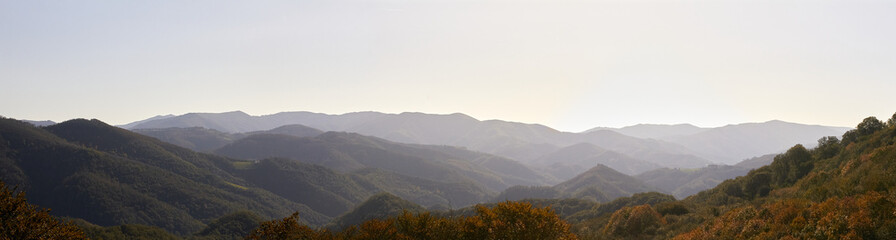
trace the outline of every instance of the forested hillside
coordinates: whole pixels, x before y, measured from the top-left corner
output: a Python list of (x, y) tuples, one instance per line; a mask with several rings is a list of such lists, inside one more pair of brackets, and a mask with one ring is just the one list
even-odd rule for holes
[[(488, 201), (500, 190), (511, 184), (523, 184), (546, 181), (546, 178), (511, 160), (446, 146), (403, 145), (355, 134), (331, 133), (311, 140), (322, 144), (309, 147), (318, 150), (341, 150), (332, 156), (345, 157), (365, 166), (335, 171), (323, 166), (280, 158), (242, 160), (195, 152), (94, 120), (77, 119), (41, 128), (11, 119), (0, 119), (0, 169), (3, 181), (29, 193), (29, 200), (40, 206), (52, 208), (55, 215), (73, 219), (91, 236), (128, 236), (169, 232), (181, 236), (219, 238), (236, 234), (240, 229), (221, 229), (221, 225), (251, 225), (255, 218), (270, 219), (285, 216), (295, 211), (301, 212), (303, 225), (322, 226), (353, 209), (370, 197), (380, 193), (388, 193), (423, 206), (441, 209), (457, 208)], [(269, 138), (304, 139), (292, 135), (315, 132), (299, 126), (287, 126), (264, 132), (248, 134), (240, 139), (262, 139)], [(327, 161), (329, 155), (301, 159), (316, 163)], [(436, 167), (428, 172), (419, 164)], [(182, 129), (190, 131), (207, 131), (202, 129)]]
[[(796, 145), (783, 154), (776, 156), (771, 164), (751, 171), (745, 176), (725, 181), (716, 187), (680, 201), (653, 205), (640, 218), (650, 223), (648, 227), (621, 232), (612, 230), (625, 219), (620, 212), (575, 224), (574, 228), (581, 238), (626, 238), (733, 239), (762, 238), (767, 239), (795, 238), (830, 239), (891, 239), (896, 231), (895, 215), (896, 201), (893, 197), (896, 190), (896, 181), (892, 177), (896, 172), (896, 124), (892, 118), (886, 124), (870, 116), (861, 122), (856, 129), (846, 132), (840, 141), (837, 137), (825, 137), (818, 140), (818, 147), (811, 149)], [(661, 218), (651, 217), (653, 210), (660, 214)], [(670, 206), (680, 209), (669, 213)], [(634, 214), (630, 213), (628, 219), (633, 218)]]
[[(277, 234), (308, 234), (314, 238), (356, 238), (360, 236), (421, 239), (447, 238), (496, 239), (512, 236), (526, 228), (530, 235), (554, 239), (653, 239), (836, 238), (893, 239), (896, 228), (896, 124), (893, 118), (884, 123), (870, 116), (840, 138), (831, 136), (818, 139), (815, 149), (797, 145), (774, 157), (772, 163), (749, 171), (745, 176), (723, 181), (713, 188), (680, 200), (662, 193), (637, 193), (658, 190), (601, 164), (554, 187), (521, 186), (509, 188), (498, 196), (470, 175), (403, 175), (400, 168), (390, 169), (389, 164), (425, 163), (443, 167), (472, 166), (499, 179), (515, 172), (528, 174), (525, 169), (508, 168), (492, 172), (503, 159), (450, 147), (407, 145), (347, 133), (328, 133), (306, 138), (274, 134), (257, 134), (238, 140), (287, 139), (291, 142), (307, 142), (313, 158), (293, 160), (260, 155), (258, 160), (243, 160), (198, 153), (93, 120), (77, 119), (41, 128), (11, 119), (0, 119), (0, 169), (3, 181), (28, 193), (28, 200), (39, 206), (51, 208), (54, 215), (70, 219), (90, 237), (119, 239), (140, 237), (213, 239), (234, 238), (250, 234), (250, 229), (260, 225), (250, 236), (257, 237), (271, 236), (270, 229), (279, 229)], [(681, 181), (654, 185), (672, 187), (684, 183), (705, 182), (716, 178), (705, 169), (676, 177)], [(316, 163), (335, 160), (362, 166), (335, 171)], [(361, 153), (382, 153), (383, 159), (360, 159)], [(640, 176), (650, 181), (649, 175), (674, 175), (679, 173), (658, 171)], [(501, 203), (465, 207), (490, 200)], [(276, 219), (298, 212), (279, 221), (260, 222), (264, 219)], [(331, 230), (317, 228), (329, 224)]]
[[(638, 194), (602, 204), (591, 202), (529, 199), (522, 201), (559, 210), (549, 212), (572, 224), (570, 230), (577, 238), (590, 239), (783, 239), (893, 239), (896, 235), (896, 180), (896, 171), (896, 119), (890, 119), (886, 124), (870, 116), (861, 122), (856, 129), (846, 132), (841, 140), (836, 137), (825, 137), (818, 140), (818, 146), (810, 150), (798, 144), (775, 158), (771, 164), (751, 171), (745, 176), (725, 181), (713, 188), (682, 200), (676, 200), (670, 196), (659, 194)], [(360, 224), (360, 233), (350, 229), (346, 232), (304, 232), (313, 238), (325, 236), (349, 239), (359, 233), (374, 237), (387, 232), (393, 237), (407, 237), (411, 239), (425, 239), (418, 237), (439, 233), (475, 239), (463, 234), (476, 228), (461, 228), (457, 230), (419, 229), (406, 227), (409, 222), (433, 224), (440, 222), (470, 221), (470, 211), (461, 211), (454, 214), (441, 214), (434, 218), (426, 213), (400, 215), (388, 218), (371, 220)], [(515, 219), (526, 219), (531, 213), (521, 207), (515, 213), (515, 218), (499, 220), (494, 224), (526, 228), (526, 221), (513, 223)], [(252, 236), (266, 236), (265, 229), (260, 229)], [(541, 231), (562, 235), (563, 229)], [(553, 234), (549, 239), (566, 239)], [(540, 189), (550, 195), (556, 191)], [(482, 205), (477, 211), (488, 208)], [(500, 239), (493, 236), (486, 239)]]
[(131, 223), (157, 226), (179, 234), (192, 233), (205, 227), (203, 221), (241, 210), (250, 210), (266, 218), (281, 217), (295, 210), (304, 211), (306, 224), (321, 225), (328, 222), (329, 218), (304, 205), (290, 201), (262, 189), (250, 187), (249, 183), (228, 173), (224, 168), (232, 164), (232, 160), (211, 155), (200, 154), (93, 120), (72, 120), (42, 129), (11, 119), (0, 119), (0, 165), (3, 181), (20, 187), (28, 193), (29, 200), (40, 206), (52, 208), (55, 215), (79, 218), (104, 226)]

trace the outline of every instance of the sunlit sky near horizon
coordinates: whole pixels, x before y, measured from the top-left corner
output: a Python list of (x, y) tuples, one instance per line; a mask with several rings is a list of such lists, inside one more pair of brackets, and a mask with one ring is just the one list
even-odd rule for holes
[(73, 118), (97, 118), (112, 124), (123, 124), (157, 115), (241, 110), (254, 116), (286, 111), (306, 111), (336, 114), (359, 111), (449, 113), (461, 112), (482, 120), (493, 119), (542, 124), (564, 131), (580, 131), (599, 126), (619, 127), (643, 123), (688, 123), (705, 127), (778, 119), (791, 122), (851, 127), (869, 115), (886, 120), (896, 111), (896, 1), (646, 1), (431, 1), (0, 1), (0, 115), (20, 119), (64, 121)]

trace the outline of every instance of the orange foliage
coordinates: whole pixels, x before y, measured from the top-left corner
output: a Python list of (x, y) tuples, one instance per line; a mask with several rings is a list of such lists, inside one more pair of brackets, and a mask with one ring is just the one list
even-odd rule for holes
[(891, 239), (896, 229), (896, 202), (876, 192), (869, 192), (854, 197), (832, 198), (820, 203), (812, 203), (805, 200), (788, 199), (766, 204), (757, 209), (751, 206), (731, 210), (713, 221), (684, 234), (677, 236), (676, 239), (736, 239), (757, 238), (761, 239), (810, 238), (833, 239)]
[(631, 207), (624, 207), (612, 214), (608, 223), (604, 229), (605, 234), (620, 236), (635, 236), (645, 234), (652, 234), (659, 226), (666, 224), (666, 222), (658, 212), (649, 205), (648, 204)]
[(73, 224), (59, 221), (49, 214), (49, 209), (40, 209), (36, 206), (28, 203), (23, 192), (14, 193), (14, 190), (8, 189), (4, 183), (0, 180), (0, 239), (87, 239), (82, 230)]
[(375, 219), (366, 221), (359, 226), (352, 226), (336, 234), (331, 233), (325, 230), (317, 230), (311, 229), (299, 223), (297, 213), (284, 219), (265, 222), (247, 238), (252, 239), (392, 239), (526, 239), (536, 240), (549, 239), (577, 239), (575, 235), (569, 232), (569, 224), (562, 220), (549, 208), (535, 208), (530, 203), (514, 202), (503, 202), (491, 208), (477, 205), (477, 214), (469, 217), (442, 218), (433, 216), (428, 213), (414, 214), (406, 212), (400, 216), (384, 219)]
[(292, 213), (292, 215), (280, 220), (275, 220), (264, 222), (257, 228), (250, 233), (251, 234), (245, 238), (255, 240), (268, 239), (272, 240), (279, 239), (335, 239), (333, 235), (327, 231), (320, 231), (312, 229), (299, 223), (299, 216), (298, 212)]

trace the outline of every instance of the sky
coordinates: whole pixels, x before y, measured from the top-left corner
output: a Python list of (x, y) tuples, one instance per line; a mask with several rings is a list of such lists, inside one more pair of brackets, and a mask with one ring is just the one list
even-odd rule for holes
[(74, 118), (96, 118), (112, 124), (124, 124), (158, 115), (240, 110), (256, 116), (286, 111), (306, 111), (336, 114), (358, 111), (448, 113), (461, 112), (482, 120), (493, 119), (542, 124), (561, 130), (578, 132), (595, 127), (619, 127), (643, 123), (667, 124), (688, 123), (705, 127), (773, 120), (836, 126), (853, 126), (869, 115), (886, 121), (896, 109), (896, 1), (759, 1), (676, 1), (672, 0), (542, 1), (438, 1), (434, 0), (390, 1), (0, 1), (0, 115), (20, 119), (62, 121)]

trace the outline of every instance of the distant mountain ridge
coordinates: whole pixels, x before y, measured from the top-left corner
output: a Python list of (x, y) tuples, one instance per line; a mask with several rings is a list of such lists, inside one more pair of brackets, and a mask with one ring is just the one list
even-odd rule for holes
[(296, 124), (291, 125), (286, 125), (264, 131), (257, 131), (242, 133), (225, 133), (214, 129), (210, 129), (202, 127), (188, 127), (184, 128), (176, 127), (156, 129), (133, 129), (132, 131), (149, 136), (154, 137), (160, 140), (196, 151), (205, 152), (210, 152), (238, 140), (252, 135), (261, 134), (280, 134), (301, 137), (314, 137), (324, 132), (322, 131), (302, 125)]
[(131, 129), (132, 127), (146, 122), (168, 118), (175, 117), (175, 115), (171, 114), (167, 114), (169, 115), (159, 115), (142, 120), (122, 125), (116, 127), (119, 127), (127, 129)]
[(324, 131), (337, 131), (352, 132), (404, 143), (457, 146), (510, 158), (526, 163), (570, 145), (586, 142), (636, 158), (668, 167), (701, 167), (711, 162), (699, 157), (696, 153), (680, 145), (651, 139), (642, 139), (624, 135), (609, 131), (599, 131), (584, 133), (575, 133), (563, 132), (541, 125), (492, 120), (481, 121), (460, 113), (444, 115), (417, 113), (388, 114), (375, 112), (360, 112), (334, 115), (306, 112), (286, 112), (262, 116), (252, 116), (239, 111), (223, 113), (192, 113), (179, 116), (148, 121), (133, 125), (130, 129), (155, 129), (175, 127), (202, 127), (232, 133), (266, 130), (284, 125), (299, 124)]
[(674, 124), (670, 125), (662, 124), (639, 124), (620, 128), (613, 128), (599, 127), (588, 130), (584, 132), (590, 132), (602, 130), (608, 130), (618, 132), (630, 136), (641, 138), (646, 138), (661, 139), (670, 137), (696, 134), (707, 130), (710, 128), (703, 128), (688, 124)]
[(21, 121), (29, 123), (35, 126), (41, 127), (46, 126), (52, 125), (56, 124), (56, 122), (48, 120), (39, 121), (29, 120), (21, 120)]
[(748, 123), (725, 126), (706, 130), (692, 135), (668, 137), (664, 140), (682, 145), (701, 153), (702, 157), (712, 159), (725, 164), (734, 164), (745, 159), (772, 153), (782, 153), (795, 144), (801, 144), (808, 147), (812, 147), (816, 145), (819, 138), (826, 136), (840, 136), (851, 128), (799, 124), (786, 122), (778, 120), (774, 120), (761, 123)]
[[(375, 112), (359, 112), (336, 115), (307, 112), (288, 112), (259, 116), (252, 116), (240, 111), (221, 113), (193, 113), (143, 121), (129, 125), (132, 130), (173, 128), (203, 127), (231, 134), (268, 130), (286, 125), (299, 124), (323, 131), (352, 132), (402, 143), (457, 146), (513, 159), (525, 164), (538, 165), (536, 161), (576, 144), (587, 143), (624, 155), (612, 158), (628, 158), (632, 160), (610, 163), (611, 159), (592, 159), (591, 162), (603, 162), (625, 173), (634, 174), (658, 168), (698, 168), (713, 164), (733, 164), (745, 159), (780, 152), (797, 143), (812, 147), (817, 139), (824, 136), (838, 136), (850, 128), (833, 127), (790, 123), (776, 120), (760, 123), (746, 123), (714, 128), (702, 128), (687, 124), (666, 125), (654, 124), (641, 124), (617, 129), (599, 128), (580, 133), (563, 132), (538, 124), (528, 124), (496, 120), (481, 121), (460, 113), (442, 115), (438, 114), (412, 113), (390, 114)], [(594, 166), (581, 166), (589, 156), (575, 156), (559, 160), (558, 169), (575, 161), (581, 167), (577, 172)]]
[(814, 146), (817, 139), (826, 136), (839, 136), (852, 128), (801, 124), (787, 122), (779, 120), (772, 120), (767, 122), (734, 124), (712, 128), (702, 128), (687, 124), (666, 125), (662, 124), (641, 124), (620, 128), (609, 128), (601, 127), (592, 129), (585, 132), (604, 131), (612, 131), (635, 137), (656, 139), (681, 145), (697, 152), (700, 157), (712, 160), (717, 163), (734, 164), (745, 159), (773, 153), (780, 153), (794, 144), (802, 144), (809, 147)]

